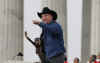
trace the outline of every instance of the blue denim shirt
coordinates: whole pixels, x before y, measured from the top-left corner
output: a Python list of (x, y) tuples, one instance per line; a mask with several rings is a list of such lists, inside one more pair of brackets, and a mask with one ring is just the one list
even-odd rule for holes
[(38, 25), (41, 27), (42, 27), (44, 35), (43, 34), (44, 42), (44, 50), (46, 54), (46, 56), (49, 60), (51, 57), (58, 55), (56, 54), (64, 53), (65, 52), (64, 45), (63, 34), (61, 26), (56, 22), (52, 21), (51, 23), (47, 24), (46, 24), (42, 22)]

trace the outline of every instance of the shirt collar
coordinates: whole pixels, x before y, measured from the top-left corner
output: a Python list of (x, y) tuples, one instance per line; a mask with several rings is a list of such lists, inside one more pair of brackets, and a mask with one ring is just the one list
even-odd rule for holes
[(56, 21), (52, 20), (49, 24), (54, 23)]

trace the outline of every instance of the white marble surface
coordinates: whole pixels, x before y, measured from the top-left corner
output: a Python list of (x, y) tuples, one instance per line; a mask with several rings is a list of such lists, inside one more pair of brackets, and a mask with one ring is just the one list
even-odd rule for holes
[(18, 54), (18, 52), (23, 52), (23, 23), (22, 18), (23, 20), (22, 15), (23, 17), (23, 12), (22, 11), (23, 7), (21, 6), (23, 6), (22, 2), (23, 4), (22, 0), (0, 0), (0, 59), (0, 63), (3, 63), (1, 61), (4, 61), (10, 59), (14, 59), (12, 58)]
[(17, 61), (12, 60), (9, 60), (4, 62), (5, 63), (34, 63), (36, 62), (31, 62), (19, 61), (15, 60)]
[[(36, 20), (37, 19), (38, 21), (39, 17), (37, 15), (38, 10), (39, 12), (40, 6), (40, 0), (24, 0), (24, 31), (27, 32), (29, 37), (34, 41), (35, 38), (40, 37), (40, 35), (42, 31), (40, 27), (36, 25), (35, 26), (32, 22), (32, 19)], [(36, 55), (36, 49), (26, 38), (25, 36), (24, 39), (24, 45), (23, 43), (24, 47), (24, 61), (40, 61), (38, 55)]]
[(91, 54), (96, 54), (100, 53), (100, 0), (92, 0), (91, 3), (92, 1), (92, 5), (91, 18)]

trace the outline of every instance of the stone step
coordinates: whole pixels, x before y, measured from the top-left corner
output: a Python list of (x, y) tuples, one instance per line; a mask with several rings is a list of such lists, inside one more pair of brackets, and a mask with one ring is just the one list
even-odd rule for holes
[(15, 60), (16, 61), (12, 60), (8, 60), (8, 61), (3, 62), (6, 63), (41, 63), (39, 62), (28, 62)]

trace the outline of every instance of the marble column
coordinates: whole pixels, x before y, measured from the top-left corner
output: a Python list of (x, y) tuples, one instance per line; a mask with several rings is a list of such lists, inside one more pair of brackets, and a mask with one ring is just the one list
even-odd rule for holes
[(82, 44), (81, 50), (82, 54), (81, 52), (81, 63), (87, 63), (88, 60), (90, 55), (90, 48), (91, 40), (90, 42), (91, 32), (91, 7), (92, 9), (91, 4), (91, 0), (83, 0), (83, 12), (82, 19), (83, 17), (82, 22), (82, 41), (81, 46)]
[(23, 15), (23, 0), (0, 0), (0, 59), (0, 63), (4, 63), (2, 62), (1, 61), (9, 60), (13, 60), (17, 58), (15, 56), (20, 52), (24, 53), (23, 52), (23, 17), (22, 19)]
[(91, 16), (91, 54), (98, 54), (100, 51), (100, 0), (92, 0), (92, 7), (91, 11), (92, 9)]
[(83, 34), (82, 38), (83, 36), (82, 43), (82, 63), (86, 63), (88, 60), (90, 55), (94, 54), (98, 54), (100, 51), (100, 0), (84, 0), (83, 3), (83, 32), (82, 30)]
[[(67, 18), (66, 13), (67, 15), (66, 11), (67, 13), (66, 8), (67, 10), (66, 2), (67, 4), (66, 0), (41, 0), (41, 9), (44, 7), (49, 7), (51, 9), (55, 10), (57, 12), (58, 16), (58, 20), (57, 20), (61, 25), (63, 29), (63, 33), (64, 31), (63, 35), (64, 35), (65, 47), (67, 44)], [(67, 48), (67, 47), (66, 46), (66, 48)]]

